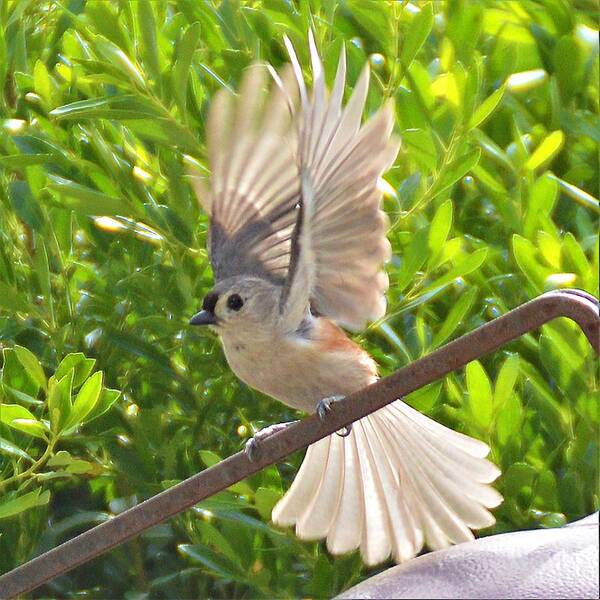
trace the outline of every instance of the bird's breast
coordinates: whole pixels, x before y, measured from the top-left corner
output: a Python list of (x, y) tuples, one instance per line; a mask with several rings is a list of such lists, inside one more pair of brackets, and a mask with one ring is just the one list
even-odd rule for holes
[(267, 337), (262, 339), (244, 340), (225, 335), (221, 338), (228, 363), (237, 376), (248, 385), (276, 399), (293, 408), (314, 413), (317, 402), (325, 397), (336, 395), (347, 395), (371, 383), (376, 378), (376, 365), (365, 351), (349, 339), (334, 324), (318, 318), (309, 338), (295, 334)]

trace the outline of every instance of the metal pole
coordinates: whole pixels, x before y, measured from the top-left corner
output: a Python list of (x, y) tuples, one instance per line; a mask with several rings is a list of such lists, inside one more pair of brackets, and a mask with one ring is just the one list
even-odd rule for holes
[(558, 317), (567, 317), (577, 322), (596, 352), (600, 354), (600, 321), (597, 298), (578, 290), (565, 290), (546, 293), (475, 330), (335, 404), (326, 421), (322, 423), (315, 414), (260, 442), (261, 453), (256, 462), (250, 462), (244, 452), (240, 452), (174, 486), (20, 566), (0, 577), (0, 598), (11, 598), (27, 593), (58, 576), (88, 561), (138, 535), (142, 532), (268, 466), (281, 461), (293, 452), (305, 447), (388, 404), (444, 376), (449, 373)]

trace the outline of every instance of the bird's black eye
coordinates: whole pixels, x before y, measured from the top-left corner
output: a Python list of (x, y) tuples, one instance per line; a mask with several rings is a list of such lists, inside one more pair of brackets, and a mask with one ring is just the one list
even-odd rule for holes
[(239, 311), (242, 307), (244, 303), (240, 295), (234, 293), (229, 296), (227, 300), (227, 304), (228, 308), (235, 311)]
[(205, 296), (202, 307), (205, 310), (211, 313), (214, 313), (215, 308), (219, 298), (218, 293), (214, 292), (211, 292)]

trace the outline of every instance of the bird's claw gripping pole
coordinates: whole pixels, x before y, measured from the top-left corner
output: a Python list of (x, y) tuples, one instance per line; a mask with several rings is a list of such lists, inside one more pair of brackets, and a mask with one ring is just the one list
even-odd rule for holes
[(337, 403), (324, 423), (314, 414), (261, 441), (261, 456), (254, 462), (250, 462), (244, 450), (170, 488), (16, 568), (0, 577), (0, 598), (12, 598), (28, 592), (138, 535), (142, 532), (270, 465), (281, 461), (292, 453), (344, 428), (353, 422), (479, 358), (558, 317), (568, 317), (577, 323), (596, 352), (600, 354), (600, 319), (597, 299), (581, 290), (560, 290), (546, 293), (485, 324), (472, 332), (450, 343)]

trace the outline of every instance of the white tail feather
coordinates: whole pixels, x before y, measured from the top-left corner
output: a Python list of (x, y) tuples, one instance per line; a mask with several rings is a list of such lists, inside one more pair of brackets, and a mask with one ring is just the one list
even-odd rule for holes
[(489, 485), (499, 474), (499, 470), (485, 458), (490, 449), (484, 443), (444, 427), (399, 400), (353, 424), (352, 432), (345, 438), (334, 435), (309, 446), (303, 463), (290, 489), (272, 511), (274, 524), (287, 526), (295, 525), (297, 535), (304, 539), (326, 539), (328, 549), (334, 554), (342, 554), (359, 548), (366, 565), (374, 565), (384, 561), (391, 555), (396, 562), (408, 560), (420, 552), (424, 544), (434, 549), (473, 539), (471, 528), (488, 527), (496, 521), (488, 509), (498, 505), (503, 497)]

